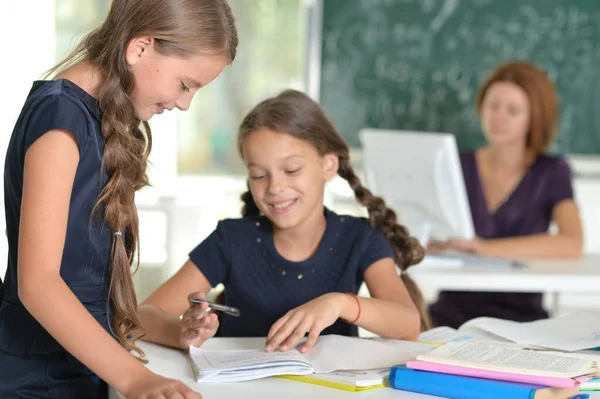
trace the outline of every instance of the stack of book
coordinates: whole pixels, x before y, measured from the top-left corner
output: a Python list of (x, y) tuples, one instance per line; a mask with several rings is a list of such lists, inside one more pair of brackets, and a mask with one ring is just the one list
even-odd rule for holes
[(450, 342), (428, 353), (418, 355), (415, 360), (407, 362), (405, 366), (396, 366), (391, 369), (389, 380), (390, 386), (397, 389), (457, 399), (494, 399), (498, 398), (525, 399), (533, 398), (554, 399), (563, 399), (575, 396), (582, 390), (592, 389), (598, 385), (594, 378), (600, 377), (600, 355), (564, 352), (510, 343), (474, 341)]

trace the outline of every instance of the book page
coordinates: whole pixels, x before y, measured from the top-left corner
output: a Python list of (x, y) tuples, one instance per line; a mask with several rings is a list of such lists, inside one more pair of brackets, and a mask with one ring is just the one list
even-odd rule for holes
[(438, 346), (409, 341), (377, 339), (367, 339), (334, 335), (328, 335), (319, 337), (314, 347), (304, 355), (317, 373), (325, 373), (338, 370), (362, 370), (383, 368), (406, 363), (407, 361), (414, 360), (418, 354), (429, 352)]
[(503, 338), (479, 328), (475, 325), (471, 326), (464, 325), (458, 330), (448, 327), (437, 327), (420, 334), (418, 341), (426, 343), (442, 343), (468, 341), (487, 341), (510, 342), (509, 340)]
[(437, 327), (421, 333), (418, 339), (419, 342), (436, 343), (444, 343), (454, 341), (459, 341), (471, 339), (472, 338), (468, 335), (460, 332), (450, 327), (443, 326)]
[(459, 366), (475, 367), (488, 370), (535, 373), (541, 375), (551, 375), (571, 377), (589, 373), (592, 362), (586, 359), (565, 354), (542, 352), (534, 350), (528, 350), (508, 344), (476, 342), (464, 342), (460, 343), (449, 343), (427, 354), (418, 356), (418, 360), (428, 361)]
[(600, 312), (579, 311), (574, 313), (559, 317), (531, 322), (519, 323), (511, 321), (489, 318), (479, 318), (468, 322), (459, 328), (459, 332), (474, 327), (511, 341), (517, 343), (568, 351), (575, 351), (600, 347)]
[(214, 351), (205, 350), (191, 346), (190, 349), (190, 355), (196, 366), (201, 372), (207, 370), (233, 370), (255, 366), (267, 368), (271, 363), (288, 364), (297, 364), (306, 366), (310, 366), (307, 362), (303, 355), (294, 349), (287, 352), (279, 352), (277, 351), (269, 353), (263, 350), (236, 350), (230, 351), (226, 350)]

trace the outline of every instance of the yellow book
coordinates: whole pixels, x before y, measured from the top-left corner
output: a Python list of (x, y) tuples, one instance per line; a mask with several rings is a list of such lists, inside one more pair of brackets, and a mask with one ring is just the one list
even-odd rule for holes
[(385, 387), (388, 386), (388, 379), (390, 368), (382, 368), (371, 370), (359, 370), (337, 371), (329, 373), (318, 373), (306, 375), (282, 375), (277, 377), (303, 382), (309, 383), (352, 392), (359, 392), (372, 389)]

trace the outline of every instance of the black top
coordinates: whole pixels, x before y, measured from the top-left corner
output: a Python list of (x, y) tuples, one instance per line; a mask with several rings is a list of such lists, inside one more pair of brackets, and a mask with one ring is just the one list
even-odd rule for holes
[[(223, 283), (226, 304), (238, 308), (242, 314), (239, 318), (224, 314), (221, 320), (220, 336), (266, 336), (273, 323), (290, 310), (329, 292), (357, 292), (364, 279), (363, 275), (367, 268), (380, 259), (395, 257), (391, 245), (383, 234), (374, 230), (366, 219), (336, 214), (326, 209), (326, 230), (314, 255), (304, 261), (298, 262), (289, 261), (278, 253), (273, 240), (272, 224), (266, 217), (230, 219), (219, 222), (216, 230), (190, 253), (190, 258), (213, 286)], [(339, 320), (325, 330), (322, 334), (357, 335), (357, 327)]]
[(100, 128), (101, 114), (99, 104), (93, 97), (72, 82), (63, 79), (52, 81), (35, 81), (24, 105), (11, 137), (5, 161), (4, 183), (5, 210), (9, 250), (8, 265), (0, 300), (0, 349), (17, 357), (34, 353), (65, 351), (27, 311), (19, 299), (17, 274), (19, 225), (21, 209), (25, 152), (40, 136), (53, 129), (63, 129), (72, 133), (78, 144), (80, 156), (71, 195), (66, 236), (60, 270), (61, 277), (84, 305), (108, 332), (111, 315), (108, 309), (109, 259), (112, 234), (104, 221), (102, 207), (98, 215), (91, 220), (91, 211), (107, 181), (107, 175), (102, 166), (102, 157), (104, 146)]

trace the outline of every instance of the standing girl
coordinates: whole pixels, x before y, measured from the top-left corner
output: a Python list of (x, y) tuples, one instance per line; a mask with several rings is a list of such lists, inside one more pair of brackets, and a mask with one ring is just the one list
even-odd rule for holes
[(212, 81), (236, 57), (237, 35), (231, 11), (225, 0), (114, 0), (105, 22), (85, 38), (70, 56), (50, 72), (59, 72), (54, 80), (35, 82), (13, 131), (5, 163), (5, 196), (9, 257), (0, 310), (0, 398), (107, 398), (107, 382), (129, 398), (199, 398), (183, 384), (153, 374), (126, 350), (143, 355), (134, 342), (144, 334), (136, 315), (136, 300), (130, 269), (138, 244), (138, 220), (134, 199), (135, 191), (147, 185), (146, 166), (151, 144), (151, 135), (148, 120), (155, 114), (175, 108), (186, 110), (197, 90)]

